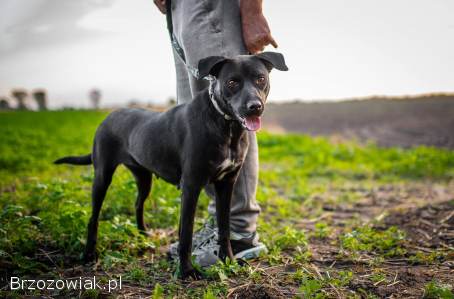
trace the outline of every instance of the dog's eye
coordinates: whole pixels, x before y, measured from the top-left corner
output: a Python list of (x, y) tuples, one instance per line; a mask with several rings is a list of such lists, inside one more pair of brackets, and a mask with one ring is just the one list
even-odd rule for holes
[(230, 79), (232, 80), (228, 80), (227, 83), (227, 87), (231, 89), (235, 88), (237, 86), (238, 82), (236, 80)]
[(257, 84), (262, 85), (264, 84), (266, 79), (265, 78), (264, 76), (259, 76), (256, 81)]

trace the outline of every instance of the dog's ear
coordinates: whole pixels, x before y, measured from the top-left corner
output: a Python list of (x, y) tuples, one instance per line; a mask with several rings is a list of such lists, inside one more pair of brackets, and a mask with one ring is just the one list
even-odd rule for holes
[(264, 52), (254, 55), (259, 58), (264, 63), (268, 70), (270, 72), (272, 68), (276, 68), (277, 70), (284, 71), (288, 71), (288, 67), (285, 63), (284, 57), (281, 53), (273, 52)]
[(212, 75), (216, 77), (218, 74), (222, 66), (228, 59), (222, 56), (210, 56), (200, 60), (198, 64), (198, 71), (199, 79), (203, 78), (208, 75)]

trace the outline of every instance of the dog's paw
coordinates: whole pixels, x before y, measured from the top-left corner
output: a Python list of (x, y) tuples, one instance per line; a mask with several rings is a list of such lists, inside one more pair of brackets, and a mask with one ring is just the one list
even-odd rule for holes
[(97, 260), (97, 256), (95, 252), (84, 252), (82, 260), (83, 264), (89, 264), (96, 261)]
[(203, 274), (199, 271), (197, 269), (191, 268), (189, 269), (180, 269), (180, 279), (184, 280), (189, 278), (195, 280), (199, 280), (203, 278)]
[(246, 260), (242, 258), (236, 258), (235, 260), (240, 266), (244, 266), (248, 265), (250, 266), (249, 262)]
[(232, 252), (230, 250), (230, 253), (227, 252), (221, 249), (219, 253), (219, 259), (224, 263), (226, 263), (227, 260), (234, 261), (235, 259), (235, 258)]

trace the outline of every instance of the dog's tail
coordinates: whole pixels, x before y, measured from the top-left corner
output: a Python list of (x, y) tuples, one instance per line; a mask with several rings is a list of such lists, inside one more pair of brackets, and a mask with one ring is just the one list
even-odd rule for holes
[(92, 164), (92, 159), (91, 154), (86, 154), (88, 155), (78, 156), (69, 156), (58, 159), (54, 161), (54, 164), (65, 164), (84, 165), (88, 165)]

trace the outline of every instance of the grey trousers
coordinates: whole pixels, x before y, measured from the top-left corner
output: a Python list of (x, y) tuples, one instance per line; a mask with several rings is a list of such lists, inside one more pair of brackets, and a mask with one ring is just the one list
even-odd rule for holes
[[(172, 0), (172, 13), (174, 34), (185, 53), (187, 64), (193, 67), (197, 67), (198, 61), (203, 58), (215, 55), (230, 57), (247, 53), (242, 36), (241, 20), (238, 0)], [(256, 191), (258, 180), (258, 149), (255, 133), (250, 132), (248, 137), (250, 143), (247, 155), (234, 189), (231, 208), (231, 229), (234, 235), (247, 236), (256, 231), (257, 218), (260, 212), (260, 208), (256, 201)], [(183, 62), (174, 51), (177, 80), (177, 99), (178, 103), (190, 101), (197, 92), (207, 87), (208, 82), (202, 79), (198, 80), (189, 73)], [(213, 199), (208, 208), (210, 215), (215, 215), (215, 205)], [(209, 196), (213, 198), (212, 186), (208, 186), (206, 190)]]

